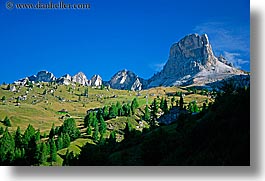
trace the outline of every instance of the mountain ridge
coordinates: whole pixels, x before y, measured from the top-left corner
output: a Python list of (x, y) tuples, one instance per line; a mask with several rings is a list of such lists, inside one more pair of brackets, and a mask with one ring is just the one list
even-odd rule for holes
[(27, 81), (40, 82), (52, 82), (54, 81), (60, 84), (64, 84), (68, 85), (72, 83), (78, 83), (85, 86), (97, 86), (106, 85), (112, 88), (130, 90), (136, 91), (149, 88), (161, 86), (173, 86), (198, 85), (203, 86), (226, 79), (228, 79), (236, 75), (248, 76), (245, 72), (236, 68), (227, 60), (223, 56), (216, 57), (213, 52), (210, 42), (207, 35), (189, 34), (170, 47), (169, 56), (167, 61), (162, 70), (148, 79), (143, 79), (130, 70), (124, 69), (119, 71), (112, 76), (109, 81), (103, 81), (100, 75), (93, 75), (89, 80), (83, 72), (79, 72), (73, 76), (67, 74), (57, 78), (52, 73), (45, 70), (39, 72), (36, 74), (14, 82), (15, 84), (24, 85)]

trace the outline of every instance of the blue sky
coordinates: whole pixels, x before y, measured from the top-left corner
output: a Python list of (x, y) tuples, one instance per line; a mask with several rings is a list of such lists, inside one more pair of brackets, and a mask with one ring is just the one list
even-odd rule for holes
[[(250, 67), (250, 23), (249, 0), (187, 0), (183, 1), (173, 0), (84, 0), (68, 1), (63, 2), (91, 3), (91, 10), (6, 10), (5, 5), (7, 0), (0, 3), (0, 57), (1, 61), (0, 82), (10, 83), (20, 78), (34, 74), (41, 70), (47, 70), (53, 72), (57, 78), (67, 73), (73, 75), (80, 71), (84, 72), (89, 78), (95, 74), (100, 74), (104, 80), (108, 80), (118, 71), (125, 68), (134, 72), (144, 78), (150, 78), (153, 74), (161, 69), (168, 58), (170, 46), (188, 34), (195, 33), (207, 33), (216, 55), (221, 54), (232, 61), (236, 66), (249, 71)], [(31, 0), (12, 0), (16, 3), (21, 2), (38, 2)], [(50, 1), (42, 0), (43, 4)], [(53, 0), (54, 4), (60, 0)]]

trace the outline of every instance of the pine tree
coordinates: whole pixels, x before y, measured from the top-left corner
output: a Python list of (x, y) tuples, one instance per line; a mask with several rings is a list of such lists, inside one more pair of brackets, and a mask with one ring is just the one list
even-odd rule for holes
[(97, 124), (94, 129), (93, 136), (92, 135), (94, 142), (97, 142), (99, 138), (99, 128)]
[(114, 104), (112, 104), (109, 110), (109, 119), (116, 118), (117, 114), (118, 116), (118, 111), (116, 105)]
[(117, 114), (118, 116), (122, 116), (122, 106), (120, 102), (118, 100), (116, 103)]
[(150, 111), (148, 105), (145, 106), (144, 120), (148, 122), (150, 121)]
[(90, 125), (88, 128), (87, 126), (87, 132), (86, 130), (87, 135), (91, 135), (92, 131)]
[(157, 116), (158, 110), (158, 104), (156, 99), (155, 98), (151, 106), (151, 118), (149, 122), (149, 124), (151, 128), (152, 129), (156, 127)]
[(41, 164), (46, 162), (47, 161), (47, 157), (48, 151), (47, 153), (48, 149), (47, 151), (47, 145), (43, 142), (42, 141), (40, 148), (40, 154), (41, 152), (40, 156), (40, 160), (39, 160)]
[(86, 127), (90, 126), (93, 119), (93, 112), (88, 112), (90, 113), (86, 115), (84, 119), (84, 126)]
[(53, 138), (55, 135), (55, 127), (53, 122), (52, 127), (49, 133), (49, 139)]
[(34, 138), (35, 134), (35, 130), (33, 126), (29, 124), (27, 128), (24, 133), (23, 137), (22, 141), (23, 139), (23, 144), (25, 147), (27, 149), (29, 141), (33, 138)]
[(165, 98), (164, 102), (163, 107), (162, 109), (165, 114), (167, 114), (169, 112), (168, 107), (167, 100)]
[(99, 120), (100, 125), (99, 130), (101, 135), (105, 134), (107, 129), (107, 125), (103, 118), (102, 114), (100, 117), (100, 122)]
[(174, 105), (174, 103), (176, 100), (175, 96), (174, 95), (171, 99), (171, 107), (175, 106)]
[(135, 114), (135, 110), (139, 107), (139, 104), (136, 98), (134, 98), (131, 104), (131, 109), (133, 116)]
[(80, 131), (77, 127), (76, 124), (75, 119), (71, 118), (67, 119), (66, 119), (60, 129), (61, 130), (60, 133), (65, 133), (63, 134), (67, 133), (69, 134), (71, 141), (72, 141), (76, 139), (80, 136)]
[(57, 150), (61, 150), (62, 149), (64, 145), (63, 140), (61, 135), (57, 138), (56, 142)]
[(4, 131), (3, 127), (0, 127), (0, 134), (1, 136), (4, 132)]
[(7, 126), (0, 141), (0, 165), (5, 164), (5, 165), (9, 165), (12, 164), (13, 158), (14, 160), (15, 152), (15, 142), (12, 136), (9, 132)]
[(104, 120), (107, 120), (109, 116), (109, 107), (108, 106), (104, 106), (103, 109), (103, 116)]
[(3, 121), (3, 124), (8, 127), (11, 127), (11, 123), (9, 118), (6, 116)]
[(179, 104), (180, 105), (180, 109), (181, 109), (185, 108), (183, 107), (184, 105), (184, 101), (182, 93), (181, 92)]
[(161, 99), (159, 108), (162, 110), (164, 109), (164, 98), (162, 96), (162, 99)]
[(16, 131), (15, 134), (14, 138), (15, 142), (16, 149), (17, 148), (21, 148), (22, 144), (23, 144), (21, 131), (19, 126), (18, 126)]
[(132, 129), (132, 126), (128, 120), (127, 119), (126, 125), (124, 131), (124, 138), (127, 139), (130, 137)]
[(70, 141), (71, 143), (70, 137), (68, 133), (64, 133), (66, 134), (63, 134), (63, 148), (66, 148), (70, 146)]
[(50, 161), (52, 162), (56, 162), (57, 160), (57, 150), (55, 142), (53, 138), (50, 140)]

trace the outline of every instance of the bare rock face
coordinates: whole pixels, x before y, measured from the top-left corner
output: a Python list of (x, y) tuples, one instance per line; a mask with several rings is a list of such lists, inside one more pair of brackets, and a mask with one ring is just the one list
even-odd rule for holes
[(68, 74), (65, 75), (57, 79), (56, 81), (58, 84), (69, 85), (72, 83), (72, 77)]
[(128, 90), (134, 90), (132, 91), (142, 90), (144, 87), (144, 80), (141, 78), (140, 78), (134, 73), (125, 69), (118, 72), (113, 76), (109, 82), (111, 88), (117, 89)]
[(87, 78), (85, 74), (81, 72), (78, 73), (72, 77), (72, 82), (78, 83), (85, 86), (90, 86), (90, 82)]
[(226, 64), (227, 63), (222, 62), (216, 58), (213, 52), (207, 34), (200, 35), (196, 34), (192, 34), (187, 36), (182, 39), (177, 43), (173, 44), (170, 49), (169, 58), (162, 71), (154, 75), (149, 81), (148, 87), (165, 86), (179, 85), (196, 84), (203, 84), (211, 82), (231, 76), (237, 74), (244, 74), (243, 71), (237, 69)]
[(102, 85), (102, 79), (99, 75), (96, 75), (92, 76), (90, 80), (91, 82), (91, 86), (96, 86), (97, 87)]
[(55, 81), (56, 79), (56, 78), (53, 74), (53, 73), (46, 71), (41, 71), (37, 73), (36, 78), (34, 81), (47, 82)]

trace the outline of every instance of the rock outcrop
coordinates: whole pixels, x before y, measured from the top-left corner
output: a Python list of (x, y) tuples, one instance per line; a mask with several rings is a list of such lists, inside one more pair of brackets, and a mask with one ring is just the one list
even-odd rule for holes
[(102, 82), (102, 78), (98, 75), (93, 75), (95, 76), (92, 76), (90, 80), (91, 84), (91, 86), (97, 86), (95, 87), (101, 86), (103, 81)]
[(135, 91), (144, 89), (146, 84), (144, 79), (140, 78), (134, 73), (125, 69), (118, 72), (113, 76), (109, 82), (110, 87), (116, 89), (127, 90), (131, 90)]
[(57, 79), (56, 81), (58, 84), (69, 85), (72, 83), (72, 77), (68, 74), (65, 75)]
[(72, 82), (78, 83), (85, 86), (90, 86), (91, 85), (89, 80), (88, 80), (86, 76), (83, 72), (80, 72), (78, 73), (72, 77)]
[(34, 81), (37, 82), (35, 81), (44, 82), (51, 82), (56, 80), (56, 78), (53, 74), (53, 73), (46, 71), (42, 71), (38, 72)]
[(177, 43), (173, 44), (170, 50), (169, 58), (162, 71), (158, 73), (148, 80), (148, 87), (165, 86), (179, 85), (198, 84), (204, 84), (224, 79), (231, 76), (235, 75), (244, 74), (244, 72), (233, 67), (226, 62), (220, 61), (220, 58), (216, 58), (212, 50), (212, 48), (208, 38), (206, 34), (200, 36), (197, 34), (192, 34), (185, 37)]

